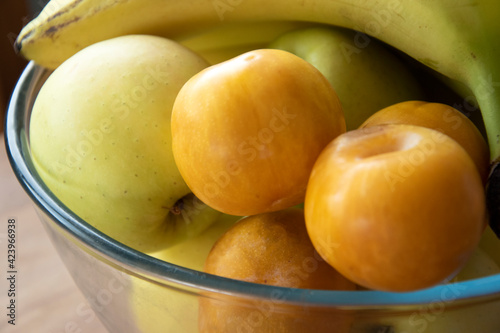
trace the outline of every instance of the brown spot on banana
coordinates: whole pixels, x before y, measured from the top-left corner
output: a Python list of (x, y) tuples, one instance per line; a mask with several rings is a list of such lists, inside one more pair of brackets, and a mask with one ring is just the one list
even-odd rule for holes
[(50, 38), (55, 34), (56, 34), (58, 30), (68, 25), (80, 20), (80, 17), (76, 17), (71, 20), (65, 22), (54, 26), (52, 26), (45, 31), (43, 35), (44, 35)]

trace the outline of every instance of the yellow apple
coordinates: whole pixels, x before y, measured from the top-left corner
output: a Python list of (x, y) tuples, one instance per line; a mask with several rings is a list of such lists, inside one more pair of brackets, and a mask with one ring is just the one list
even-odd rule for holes
[(375, 126), (352, 131), (340, 136), (325, 148), (314, 166), (307, 189), (305, 204), (306, 223), (311, 240), (322, 257), (347, 278), (367, 288), (388, 291), (409, 291), (429, 287), (450, 278), (462, 268), (478, 245), (486, 224), (486, 214), (484, 188), (474, 163), (466, 151), (454, 140), (438, 131), (418, 126), (398, 124)]
[[(195, 294), (174, 287), (170, 288), (131, 276), (131, 291), (130, 304), (139, 329), (143, 332), (152, 333), (175, 332), (198, 333), (198, 324), (196, 320), (199, 306), (198, 298)], [(214, 244), (225, 232), (231, 228), (240, 217), (224, 215), (198, 235), (158, 252), (149, 254), (153, 257), (177, 265), (195, 270), (202, 271), (207, 257)]]
[(218, 239), (236, 223), (242, 217), (223, 214), (215, 222), (206, 229), (197, 235), (175, 245), (169, 247), (157, 252), (149, 254), (150, 256), (180, 266), (195, 270), (202, 271), (207, 257), (210, 251)]
[(193, 193), (209, 206), (224, 213), (242, 216), (280, 210), (303, 202), (307, 180), (313, 165), (321, 150), (334, 138), (345, 131), (345, 123), (339, 99), (327, 79), (315, 68), (304, 60), (288, 52), (262, 49), (249, 52), (208, 68), (193, 76), (182, 88), (175, 101), (172, 116), (173, 153), (180, 172)]
[(172, 153), (170, 119), (174, 100), (183, 84), (192, 76), (208, 66), (205, 60), (180, 44), (164, 38), (142, 35), (129, 35), (108, 40), (91, 45), (67, 60), (51, 74), (39, 92), (33, 108), (30, 125), (30, 140), (35, 167), (47, 186), (62, 202), (83, 219), (104, 233), (140, 251), (153, 252), (197, 234), (213, 222), (220, 214), (202, 203), (190, 193), (177, 168)]

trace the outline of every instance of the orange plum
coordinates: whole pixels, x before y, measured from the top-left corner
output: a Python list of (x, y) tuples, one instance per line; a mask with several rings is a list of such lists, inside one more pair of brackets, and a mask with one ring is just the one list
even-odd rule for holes
[[(239, 221), (218, 240), (207, 257), (204, 268), (205, 272), (229, 278), (255, 283), (292, 288), (339, 290), (356, 290), (355, 284), (344, 277), (322, 259), (315, 250), (308, 236), (304, 219), (303, 209), (291, 208), (286, 210), (247, 217)], [(352, 320), (351, 316), (330, 310), (318, 308), (313, 306), (284, 304), (278, 298), (271, 300), (264, 300), (239, 298), (221, 299), (220, 295), (213, 297), (200, 298), (200, 315), (199, 324), (201, 333), (211, 332), (224, 333), (242, 332), (267, 333), (302, 333), (310, 330), (320, 333), (348, 333)]]
[(172, 119), (173, 150), (176, 163), (185, 181), (198, 198), (208, 205), (224, 213), (241, 216), (252, 215), (284, 209), (303, 202), (308, 178), (313, 165), (321, 150), (334, 138), (345, 131), (345, 120), (338, 96), (329, 82), (317, 69), (304, 60), (286, 51), (263, 49), (249, 52), (208, 68), (193, 76), (181, 89), (174, 104)]
[(313, 169), (306, 193), (305, 208), (306, 225), (313, 244), (322, 257), (347, 278), (367, 288), (388, 291), (409, 291), (429, 287), (450, 278), (460, 270), (477, 247), (486, 224), (486, 213), (484, 189), (480, 177), (472, 160), (465, 150), (455, 141), (438, 131), (418, 126), (398, 124), (373, 126), (348, 132), (332, 141), (321, 154)]
[(490, 161), (488, 144), (474, 123), (458, 110), (448, 105), (441, 103), (432, 103), (421, 101), (406, 101), (389, 106), (375, 113), (371, 116), (360, 126), (361, 128), (383, 124), (405, 124), (416, 125), (431, 128), (439, 131), (449, 136), (461, 144), (466, 151), (470, 154), (477, 167), (483, 181), (486, 184), (490, 168), (489, 163)]

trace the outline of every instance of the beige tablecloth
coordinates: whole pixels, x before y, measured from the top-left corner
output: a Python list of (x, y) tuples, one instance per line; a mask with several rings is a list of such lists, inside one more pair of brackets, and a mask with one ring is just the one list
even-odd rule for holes
[[(0, 149), (0, 333), (63, 333), (67, 332), (96, 333), (102, 333), (106, 332), (102, 324), (96, 317), (87, 322), (89, 315), (79, 315), (77, 309), (88, 309), (88, 305), (85, 299), (74, 283), (51, 243), (26, 194), (12, 172), (5, 150), (3, 134), (1, 132)], [(7, 307), (10, 301), (8, 294), (9, 289), (7, 251), (7, 226), (9, 218), (14, 218), (16, 222), (16, 270), (16, 295), (15, 299), (16, 311), (15, 326), (8, 324)]]

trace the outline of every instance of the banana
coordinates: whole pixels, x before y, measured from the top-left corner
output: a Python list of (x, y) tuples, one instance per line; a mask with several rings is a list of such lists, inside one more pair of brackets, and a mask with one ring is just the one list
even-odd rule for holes
[(187, 1), (179, 2), (160, 0), (134, 0), (130, 1), (118, 0), (51, 0), (40, 14), (23, 28), (16, 41), (15, 47), (28, 59), (32, 59), (43, 67), (54, 69), (69, 57), (85, 47), (99, 41), (127, 34), (150, 34), (169, 38), (179, 42), (201, 54), (215, 54), (222, 50), (250, 50), (250, 46), (256, 48), (263, 47), (285, 31), (306, 26), (305, 22), (277, 21), (256, 22), (252, 20), (221, 23), (216, 16), (198, 19), (194, 16), (191, 22), (185, 20), (180, 13), (200, 11), (200, 4)]
[(229, 59), (246, 52), (261, 48), (265, 48), (276, 38), (289, 31), (307, 27), (312, 25), (310, 23), (290, 21), (266, 21), (264, 22), (235, 22), (228, 24), (216, 26), (212, 28), (204, 30), (203, 32), (177, 38), (178, 42), (193, 50), (206, 59), (209, 63), (214, 64)]
[[(178, 41), (188, 39), (209, 29), (237, 26), (241, 24), (279, 21), (310, 22), (334, 25), (359, 31), (355, 41), (361, 42), (368, 36), (379, 39), (431, 68), (459, 86), (466, 87), (460, 91), (470, 91), (471, 96), (464, 96), (464, 100), (472, 96), (481, 110), (491, 154), (492, 169), (488, 191), (488, 204), (495, 229), (500, 236), (500, 201), (497, 181), (500, 176), (500, 76), (500, 20), (498, 16), (500, 5), (496, 0), (387, 0), (376, 1), (356, 0), (345, 1), (335, 0), (209, 0), (51, 0), (42, 12), (22, 30), (16, 42), (17, 49), (27, 58), (45, 67), (54, 68), (82, 48), (98, 41), (125, 34), (142, 33), (164, 36)], [(245, 33), (241, 33), (237, 38), (245, 39)]]
[(500, 65), (496, 65), (500, 52), (500, 45), (497, 41), (500, 34), (500, 22), (496, 14), (500, 6), (495, 0), (424, 0), (420, 1), (404, 0), (388, 0), (375, 2), (360, 0), (345, 1), (329, 0), (313, 0), (306, 3), (300, 0), (281, 0), (270, 2), (262, 0), (195, 0), (187, 1), (165, 0), (51, 0), (41, 13), (22, 30), (16, 42), (16, 46), (24, 56), (46, 67), (53, 68), (82, 48), (98, 41), (125, 34), (142, 33), (161, 35), (178, 41), (211, 28), (239, 22), (286, 21), (300, 21), (332, 24), (356, 30), (379, 39), (400, 50), (449, 78), (463, 83), (468, 86), (476, 98), (483, 114), (493, 157), (497, 159), (500, 155), (500, 94), (496, 90), (500, 77)]

